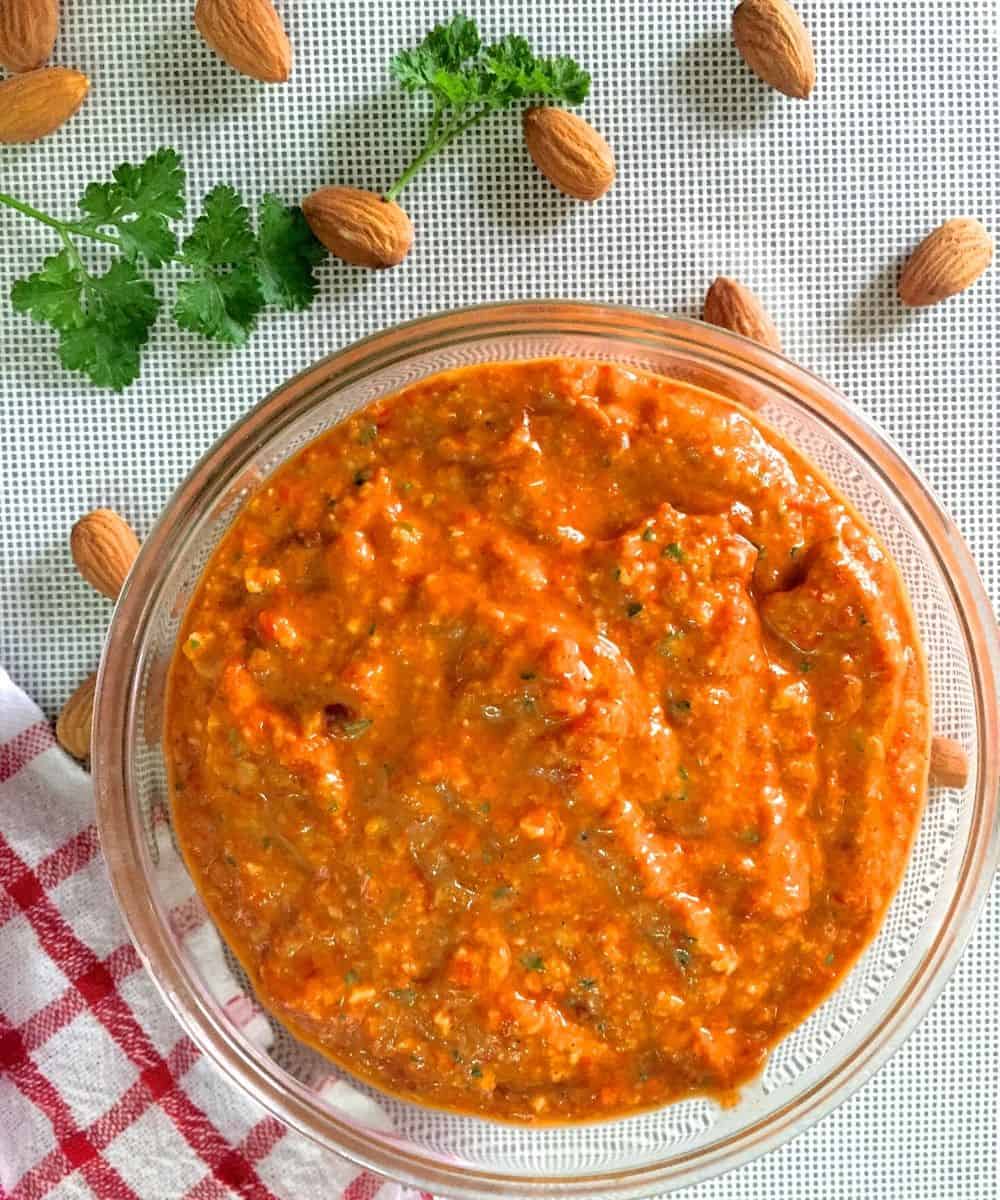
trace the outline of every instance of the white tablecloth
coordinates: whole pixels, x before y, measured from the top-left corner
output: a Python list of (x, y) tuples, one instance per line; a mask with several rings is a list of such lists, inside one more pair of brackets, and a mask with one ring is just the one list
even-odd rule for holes
[[(414, 253), (400, 269), (362, 274), (330, 261), (322, 270), (322, 298), (309, 313), (270, 316), (248, 349), (229, 352), (158, 321), (141, 381), (122, 396), (99, 392), (57, 367), (50, 334), (0, 303), (0, 662), (51, 714), (98, 657), (109, 608), (74, 575), (66, 539), (75, 516), (96, 505), (115, 506), (143, 533), (195, 457), (238, 415), (289, 374), (363, 334), (429, 311), (482, 301), (549, 295), (620, 301), (695, 316), (715, 274), (733, 274), (759, 290), (782, 330), (788, 353), (840, 387), (895, 437), (964, 529), (994, 600), (1000, 597), (998, 357), (1000, 270), (995, 269), (967, 295), (927, 312), (904, 313), (893, 298), (898, 261), (923, 234), (947, 216), (974, 214), (1000, 235), (1000, 35), (996, 0), (799, 0), (815, 39), (819, 79), (812, 101), (794, 103), (762, 87), (741, 65), (728, 33), (728, 0), (512, 1), (469, 5), (488, 37), (523, 31), (547, 52), (571, 52), (594, 73), (593, 93), (584, 110), (616, 149), (620, 180), (596, 208), (567, 202), (537, 175), (525, 154), (515, 114), (500, 115), (434, 163), (403, 197), (417, 229)], [(417, 146), (424, 114), (387, 79), (387, 59), (452, 11), (450, 0), (285, 0), (280, 4), (297, 56), (291, 84), (269, 89), (235, 75), (212, 56), (192, 29), (192, 0), (66, 0), (55, 61), (86, 71), (93, 89), (81, 113), (53, 138), (29, 148), (0, 148), (0, 188), (65, 216), (88, 181), (166, 144), (183, 152), (194, 196), (220, 180), (234, 183), (253, 201), (270, 189), (291, 202), (325, 182), (384, 187)], [(1000, 897), (997, 889), (953, 981), (924, 1024), (883, 1071), (839, 1111), (768, 1158), (683, 1194), (697, 1200), (988, 1200), (998, 1194), (998, 1027), (994, 1001), (1000, 986)], [(0, 209), (0, 292), (58, 248), (46, 230)]]

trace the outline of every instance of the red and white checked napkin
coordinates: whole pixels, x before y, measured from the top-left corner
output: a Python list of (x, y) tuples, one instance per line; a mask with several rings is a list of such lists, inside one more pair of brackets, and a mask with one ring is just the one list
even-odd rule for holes
[[(431, 1200), (430, 1196), (380, 1180), (324, 1152), (270, 1116), (216, 1072), (177, 1025), (142, 968), (115, 906), (99, 848), (90, 778), (59, 749), (43, 713), (0, 671), (0, 1198), (16, 1200), (97, 1196), (102, 1200), (224, 1200), (237, 1196), (263, 1200)], [(246, 1003), (233, 979), (233, 1004)]]

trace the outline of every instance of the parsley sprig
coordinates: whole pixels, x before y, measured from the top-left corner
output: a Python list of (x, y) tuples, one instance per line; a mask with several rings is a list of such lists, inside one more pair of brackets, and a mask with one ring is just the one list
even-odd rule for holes
[(530, 97), (547, 98), (571, 104), (581, 104), (589, 91), (590, 77), (571, 57), (537, 58), (525, 38), (511, 34), (493, 45), (484, 47), (475, 21), (459, 13), (449, 21), (434, 28), (417, 47), (400, 52), (391, 62), (391, 72), (409, 93), (427, 92), (432, 102), (431, 119), (423, 148), (384, 195), (389, 200), (395, 200), (414, 175), (435, 155), (492, 112), (508, 107), (518, 100)]
[[(239, 194), (226, 184), (210, 190), (189, 234), (181, 242), (172, 224), (185, 216), (185, 173), (175, 150), (161, 148), (140, 164), (123, 163), (114, 169), (112, 181), (89, 183), (79, 202), (81, 220), (60, 220), (2, 192), (0, 203), (56, 230), (63, 249), (44, 260), (41, 269), (14, 284), (11, 295), (13, 307), (54, 328), (59, 334), (59, 358), (66, 368), (84, 373), (95, 385), (121, 391), (139, 375), (142, 350), (163, 304), (147, 274), (172, 263), (182, 269), (171, 314), (180, 326), (213, 340), (237, 346), (246, 342), (266, 304), (288, 310), (308, 308), (317, 292), (313, 269), (327, 253), (309, 230), (301, 211), (266, 193), (259, 204), (256, 233)], [(111, 260), (105, 271), (94, 270), (83, 256), (82, 243), (108, 247)]]

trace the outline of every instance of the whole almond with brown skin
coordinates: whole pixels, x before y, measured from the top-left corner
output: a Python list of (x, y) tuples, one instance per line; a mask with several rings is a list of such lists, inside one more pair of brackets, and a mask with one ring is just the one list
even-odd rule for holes
[(730, 330), (772, 349), (778, 352), (782, 351), (781, 339), (776, 327), (758, 297), (746, 286), (734, 279), (726, 277), (718, 277), (711, 286), (704, 301), (703, 321)]
[(0, 65), (13, 74), (22, 74), (42, 66), (51, 54), (58, 31), (59, 16), (58, 7), (59, 0), (0, 0)]
[(968, 779), (968, 759), (964, 748), (956, 740), (936, 735), (932, 740), (930, 755), (929, 780), (931, 786), (958, 788), (964, 788)]
[(593, 202), (606, 193), (615, 179), (616, 169), (613, 154), (605, 139), (587, 122), (577, 114), (553, 107), (531, 107), (524, 112), (523, 129), (528, 151), (539, 170), (560, 192), (577, 199)]
[(963, 217), (949, 220), (930, 233), (913, 253), (904, 267), (898, 283), (898, 294), (904, 304), (911, 307), (920, 307), (935, 304), (967, 289), (990, 266), (995, 247), (989, 233), (977, 219)]
[(275, 83), (287, 81), (291, 70), (292, 52), (290, 43), (279, 16), (270, 0), (197, 0), (194, 15), (195, 25), (210, 48), (234, 69), (245, 75), (263, 82)]
[(81, 760), (89, 757), (96, 682), (97, 678), (96, 674), (92, 674), (80, 685), (66, 703), (60, 713), (56, 725), (56, 736), (61, 746), (72, 756)]
[(68, 120), (80, 107), (89, 89), (89, 80), (80, 72), (64, 67), (46, 67), (0, 81), (0, 143), (26, 143), (35, 141), (50, 134)]
[(72, 557), (82, 577), (103, 595), (112, 600), (117, 598), (126, 577), (139, 551), (139, 541), (135, 533), (119, 514), (109, 509), (97, 509), (80, 518), (73, 527), (70, 540)]
[(810, 95), (815, 84), (816, 72), (811, 36), (793, 7), (785, 0), (743, 0), (735, 10), (732, 20), (732, 32), (737, 49), (750, 69), (764, 82), (790, 97), (804, 99)]
[(373, 192), (345, 186), (328, 186), (313, 192), (302, 201), (302, 210), (313, 233), (333, 254), (352, 265), (370, 268), (386, 268), (397, 265), (406, 257), (412, 245), (413, 229), (409, 216), (401, 207)]

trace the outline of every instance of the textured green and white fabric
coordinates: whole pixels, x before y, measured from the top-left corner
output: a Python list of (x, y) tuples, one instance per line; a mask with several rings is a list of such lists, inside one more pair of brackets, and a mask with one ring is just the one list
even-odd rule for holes
[[(434, 161), (403, 196), (417, 230), (413, 253), (397, 270), (366, 274), (330, 260), (321, 270), (321, 296), (309, 313), (266, 316), (249, 347), (236, 351), (205, 343), (160, 316), (140, 380), (121, 396), (99, 392), (58, 366), (51, 332), (0, 306), (0, 662), (50, 715), (97, 661), (109, 610), (73, 573), (66, 536), (75, 517), (98, 504), (118, 508), (143, 534), (193, 461), (229, 424), (282, 380), (332, 350), (403, 319), (477, 302), (548, 296), (614, 301), (695, 316), (709, 282), (719, 273), (742, 278), (762, 296), (781, 329), (788, 354), (840, 388), (893, 436), (963, 528), (995, 602), (1000, 599), (1000, 406), (997, 395), (1000, 270), (994, 269), (967, 294), (930, 311), (904, 312), (893, 293), (900, 260), (927, 231), (949, 216), (972, 214), (1000, 235), (1000, 16), (996, 0), (797, 0), (816, 45), (818, 84), (810, 102), (793, 102), (764, 87), (743, 67), (729, 35), (730, 0), (502, 0), (466, 4), (488, 38), (521, 31), (544, 53), (571, 53), (594, 74), (592, 94), (583, 110), (615, 148), (620, 176), (610, 195), (592, 207), (560, 197), (536, 172), (525, 151), (516, 114), (499, 114)], [(266, 190), (292, 203), (321, 183), (385, 187), (418, 147), (426, 113), (389, 80), (387, 60), (453, 11), (452, 0), (277, 0), (296, 52), (291, 82), (270, 88), (236, 75), (210, 52), (192, 27), (192, 0), (66, 0), (54, 62), (86, 71), (93, 85), (82, 111), (56, 135), (31, 147), (0, 147), (0, 189), (67, 217), (87, 182), (167, 144), (183, 153), (192, 198), (225, 180), (254, 202)], [(1000, 1193), (997, 1151), (999, 1041), (994, 999), (1000, 987), (1000, 898), (995, 887), (985, 917), (945, 996), (893, 1060), (851, 1101), (786, 1147), (730, 1175), (683, 1193), (692, 1200), (985, 1200)], [(0, 208), (0, 294), (57, 248), (52, 232)]]

